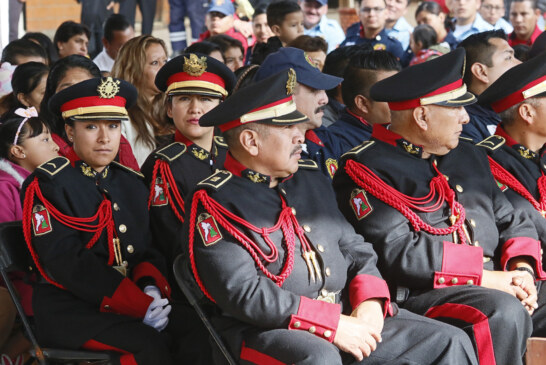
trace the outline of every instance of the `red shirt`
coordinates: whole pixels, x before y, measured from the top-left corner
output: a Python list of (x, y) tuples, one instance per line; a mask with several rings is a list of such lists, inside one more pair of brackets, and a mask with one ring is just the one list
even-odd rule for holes
[[(248, 43), (247, 40), (242, 34), (238, 32), (232, 27), (226, 32), (222, 34), (224, 34), (238, 40), (242, 43), (244, 50), (243, 55), (245, 55), (248, 47)], [(205, 40), (210, 37), (211, 37), (211, 33), (207, 29), (207, 31), (201, 34), (198, 40), (198, 42), (204, 41)]]
[(526, 40), (522, 40), (518, 39), (515, 33), (515, 31), (511, 33), (508, 37), (508, 41), (509, 45), (513, 47), (513, 46), (521, 44), (524, 44), (530, 46), (534, 43), (536, 39), (542, 32), (538, 26), (536, 24), (535, 29), (530, 38), (530, 39)]

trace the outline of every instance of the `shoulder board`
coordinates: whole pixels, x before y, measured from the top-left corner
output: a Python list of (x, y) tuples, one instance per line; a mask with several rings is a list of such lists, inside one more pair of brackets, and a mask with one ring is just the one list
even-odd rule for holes
[(182, 143), (178, 142), (174, 142), (156, 151), (154, 154), (169, 162), (171, 162), (175, 160), (185, 153), (187, 149), (186, 145)]
[(497, 135), (493, 135), (476, 144), (476, 146), (483, 147), (488, 149), (492, 151), (494, 151), (501, 147), (505, 142), (505, 139), (502, 137)]
[(113, 161), (112, 164), (117, 167), (122, 169), (123, 170), (130, 172), (142, 178), (144, 178), (144, 175), (138, 171), (134, 170), (133, 169), (122, 164), (116, 161)]
[(318, 169), (318, 166), (316, 162), (312, 160), (308, 159), (300, 159), (299, 161), (298, 159), (298, 164), (299, 168), (312, 169)]
[(460, 140), (463, 141), (474, 144), (474, 140), (471, 138), (463, 137), (459, 137)]
[(56, 157), (42, 164), (35, 169), (41, 172), (52, 179), (56, 175), (65, 168), (70, 165), (70, 161), (64, 157)]
[(220, 136), (215, 136), (214, 139), (215, 144), (221, 147), (228, 148), (228, 146), (226, 142), (225, 141), (224, 137)]
[(211, 187), (217, 190), (229, 180), (230, 180), (232, 176), (233, 176), (231, 172), (224, 170), (218, 170), (217, 172), (207, 178), (203, 180), (196, 185), (199, 187)]
[(372, 140), (368, 140), (370, 141), (366, 141), (359, 145), (353, 148), (341, 156), (342, 158), (347, 157), (352, 155), (355, 156), (359, 155), (362, 152), (376, 143)]

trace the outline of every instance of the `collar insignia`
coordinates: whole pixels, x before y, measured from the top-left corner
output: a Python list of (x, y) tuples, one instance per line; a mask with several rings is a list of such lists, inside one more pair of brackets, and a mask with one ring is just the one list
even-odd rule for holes
[(201, 148), (194, 145), (191, 149), (192, 154), (197, 158), (201, 160), (204, 160), (208, 158), (210, 154), (205, 150)]
[(537, 156), (536, 153), (520, 145), (520, 146), (517, 147), (517, 149), (521, 156), (527, 159), (532, 159), (536, 157)]
[(287, 95), (293, 95), (297, 81), (296, 74), (294, 70), (295, 69), (290, 68), (288, 74), (288, 78), (286, 86)]
[(100, 174), (84, 162), (80, 163), (80, 168), (84, 176), (90, 177), (94, 178), (98, 176), (102, 176), (102, 178), (106, 178), (108, 174), (109, 169), (109, 165), (103, 170), (101, 174)]
[(398, 140), (398, 142), (400, 145), (400, 146), (404, 148), (404, 150), (410, 154), (418, 156), (421, 156), (422, 152), (422, 148), (418, 146), (412, 144), (405, 140), (401, 139), (402, 140)]
[(203, 57), (198, 57), (197, 55), (192, 53), (189, 59), (184, 56), (184, 62), (183, 71), (191, 76), (198, 77), (202, 75), (206, 71), (207, 67), (206, 61), (206, 57), (202, 56)]
[(268, 177), (257, 172), (252, 171), (250, 170), (246, 170), (245, 176), (250, 180), (255, 183), (267, 183), (269, 182), (269, 178)]
[(99, 85), (97, 90), (100, 98), (111, 99), (115, 97), (119, 91), (120, 90), (119, 86), (120, 82), (119, 80), (115, 80), (114, 81), (112, 77), (102, 78), (100, 85)]

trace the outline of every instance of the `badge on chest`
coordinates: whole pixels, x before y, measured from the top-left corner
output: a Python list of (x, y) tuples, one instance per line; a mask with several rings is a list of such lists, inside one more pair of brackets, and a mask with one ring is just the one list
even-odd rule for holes
[(49, 213), (45, 207), (41, 205), (35, 205), (32, 210), (32, 224), (35, 236), (43, 235), (51, 232), (52, 230), (50, 217)]
[(373, 210), (373, 209), (368, 199), (365, 191), (361, 189), (354, 189), (351, 194), (350, 204), (355, 214), (357, 219), (360, 220), (364, 218), (370, 214)]
[(213, 245), (219, 241), (223, 238), (215, 219), (211, 215), (206, 213), (203, 213), (199, 216), (196, 224), (202, 239), (205, 246), (209, 246)]

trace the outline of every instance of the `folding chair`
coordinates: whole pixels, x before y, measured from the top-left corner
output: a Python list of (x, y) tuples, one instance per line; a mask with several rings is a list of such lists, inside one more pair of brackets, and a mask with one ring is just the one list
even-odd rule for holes
[[(189, 302), (191, 306), (195, 309), (206, 328), (229, 365), (237, 365), (237, 363), (232, 356), (221, 338), (212, 325), (204, 309), (201, 307), (199, 298), (196, 297), (191, 287), (194, 280), (192, 275), (184, 264), (183, 256), (179, 255), (175, 260), (173, 264), (173, 269), (176, 280), (183, 293)], [(196, 284), (192, 285), (196, 287)]]
[(45, 348), (40, 347), (37, 341), (32, 328), (20, 302), (11, 280), (8, 275), (9, 272), (16, 271), (32, 274), (35, 270), (23, 236), (22, 225), (20, 221), (0, 223), (0, 272), (11, 297), (16, 307), (18, 313), (21, 319), (28, 338), (32, 345), (31, 355), (40, 365), (56, 363), (54, 364), (78, 364), (83, 362), (87, 362), (91, 364), (108, 364), (112, 358), (108, 353), (85, 351)]

